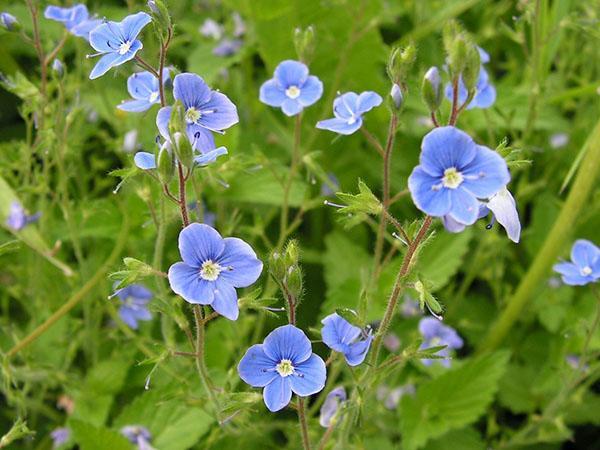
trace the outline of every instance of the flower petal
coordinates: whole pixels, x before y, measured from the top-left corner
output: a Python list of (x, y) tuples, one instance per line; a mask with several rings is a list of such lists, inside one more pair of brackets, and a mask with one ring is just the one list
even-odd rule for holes
[(476, 146), (471, 137), (466, 133), (452, 126), (438, 127), (431, 131), (423, 138), (422, 145), (422, 150), (420, 158), (420, 163), (423, 170), (433, 176), (442, 176), (447, 168), (454, 168), (461, 169), (472, 161), (476, 155)]
[(510, 181), (510, 176), (507, 165), (503, 158), (496, 152), (484, 146), (477, 145), (475, 156), (470, 163), (462, 167), (462, 172), (464, 179), (461, 187), (466, 189), (478, 198), (489, 198), (495, 194)]
[(147, 152), (137, 152), (134, 157), (134, 162), (137, 167), (143, 170), (155, 169), (156, 167), (155, 155), (151, 153)]
[(600, 249), (591, 242), (583, 239), (578, 239), (574, 244), (571, 251), (571, 259), (580, 269), (586, 267), (592, 267), (598, 258), (600, 258)]
[(169, 269), (168, 274), (168, 279), (172, 290), (190, 303), (207, 305), (212, 303), (214, 299), (214, 283), (203, 279), (199, 276), (199, 272), (197, 268), (188, 265), (182, 262), (174, 263)]
[(282, 377), (278, 375), (273, 381), (266, 385), (263, 391), (263, 396), (265, 404), (271, 412), (276, 412), (282, 409), (289, 404), (292, 394), (289, 377)]
[(74, 35), (85, 39), (89, 41), (91, 31), (92, 31), (104, 22), (100, 19), (91, 19), (89, 20), (85, 20), (81, 22), (77, 25), (71, 28), (70, 32)]
[(239, 310), (237, 294), (235, 289), (231, 284), (219, 277), (215, 284), (214, 297), (211, 307), (217, 312), (228, 319), (235, 321), (239, 315)]
[(285, 325), (277, 328), (270, 333), (264, 340), (264, 351), (269, 357), (277, 361), (284, 359), (291, 360), (294, 366), (308, 359), (312, 353), (311, 342), (306, 336), (303, 331), (292, 325)]
[(347, 350), (344, 354), (345, 359), (350, 366), (356, 366), (361, 364), (364, 360), (367, 354), (373, 339), (373, 335), (369, 335), (367, 339), (359, 341), (349, 345)]
[(263, 344), (257, 344), (250, 347), (240, 361), (238, 365), (238, 372), (241, 379), (252, 387), (263, 387), (272, 382), (279, 374), (274, 369), (278, 362), (273, 360), (264, 353)]
[(198, 121), (201, 126), (213, 131), (220, 131), (228, 128), (237, 123), (239, 120), (236, 107), (227, 96), (221, 93), (213, 91), (209, 101), (205, 103), (201, 106), (201, 111), (215, 111), (210, 113), (204, 112)]
[(378, 106), (382, 103), (383, 99), (380, 95), (372, 91), (365, 91), (360, 94), (357, 103), (357, 113), (363, 114)]
[(117, 65), (117, 62), (123, 59), (123, 55), (116, 53), (107, 53), (101, 57), (92, 70), (89, 76), (90, 79), (95, 79), (103, 75), (114, 66)]
[(130, 112), (142, 112), (146, 111), (152, 107), (154, 103), (150, 103), (148, 100), (142, 99), (136, 100), (125, 101), (118, 105), (117, 106), (118, 109), (123, 111)]
[(323, 91), (323, 83), (315, 76), (309, 76), (306, 81), (301, 88), (299, 97), (298, 98), (299, 103), (305, 107), (309, 106), (313, 104), (321, 98)]
[(129, 308), (125, 306), (121, 306), (123, 307), (120, 307), (118, 312), (120, 317), (122, 321), (132, 329), (137, 329), (138, 327), (137, 319), (133, 311)]
[(496, 90), (494, 86), (490, 84), (488, 84), (477, 92), (473, 99), (473, 101), (468, 105), (467, 109), (476, 108), (481, 108), (483, 109), (491, 107), (495, 103), (496, 97)]
[(518, 243), (520, 238), (521, 226), (514, 198), (506, 188), (502, 188), (497, 194), (490, 198), (490, 199), (486, 206), (494, 215), (496, 219), (505, 229), (509, 238), (514, 242)]
[(184, 262), (191, 266), (200, 268), (205, 261), (212, 260), (213, 262), (217, 261), (224, 248), (223, 238), (215, 229), (205, 224), (193, 223), (186, 227), (180, 232), (179, 239), (179, 245), (180, 253)]
[(451, 208), (448, 213), (455, 220), (466, 225), (471, 225), (478, 219), (479, 209), (479, 203), (476, 197), (461, 186), (455, 189), (449, 189), (450, 193)]
[(135, 40), (142, 29), (152, 21), (151, 17), (146, 13), (142, 12), (138, 12), (138, 13), (130, 15), (124, 18), (119, 25), (122, 32), (122, 35), (125, 41), (131, 41)]
[(416, 166), (410, 176), (408, 182), (409, 188), (414, 204), (422, 211), (432, 216), (439, 217), (446, 215), (450, 210), (451, 205), (449, 189), (440, 187), (441, 180), (432, 176), (423, 169), (422, 166)]
[(335, 98), (333, 103), (333, 107), (334, 115), (339, 118), (345, 119), (349, 119), (356, 115), (357, 111), (357, 105), (359, 96), (353, 92), (347, 92)]
[(221, 156), (228, 154), (228, 150), (224, 147), (220, 147), (202, 154), (194, 158), (195, 163), (200, 166), (206, 166), (214, 162)]
[(219, 265), (228, 268), (220, 273), (220, 278), (226, 280), (237, 288), (241, 288), (249, 286), (257, 280), (261, 273), (263, 268), (263, 264), (258, 258), (251, 246), (239, 238), (230, 237), (224, 239), (224, 249), (218, 260)]
[(291, 86), (301, 87), (306, 81), (308, 77), (309, 71), (307, 66), (300, 62), (292, 60), (285, 60), (278, 65), (274, 73), (274, 77), (284, 89), (286, 89)]
[(307, 360), (294, 367), (296, 373), (290, 376), (289, 375), (292, 391), (299, 396), (305, 397), (319, 392), (324, 388), (326, 379), (326, 367), (322, 358), (315, 354), (312, 354)]
[(109, 21), (103, 23), (91, 31), (90, 30), (89, 39), (90, 44), (97, 52), (109, 53), (116, 52), (120, 45), (119, 36), (115, 34), (114, 30), (118, 28), (119, 24), (117, 22)]
[(185, 109), (192, 107), (198, 108), (210, 100), (211, 94), (211, 90), (200, 76), (192, 73), (182, 73), (175, 76), (173, 84), (173, 94), (175, 99), (183, 102)]
[(353, 123), (349, 123), (347, 119), (338, 118), (334, 118), (320, 121), (316, 124), (316, 128), (320, 129), (327, 130), (340, 134), (345, 135), (350, 135), (357, 131), (362, 125), (362, 118), (358, 117)]
[(196, 150), (198, 150), (203, 153), (206, 153), (215, 149), (214, 137), (211, 131), (199, 125), (194, 123), (187, 124), (186, 130), (188, 138), (192, 144), (192, 147)]
[(168, 106), (166, 107), (162, 107), (158, 112), (156, 118), (156, 124), (160, 134), (164, 139), (170, 141), (170, 137), (168, 127), (169, 120), (171, 115), (172, 107)]
[(452, 233), (459, 233), (463, 231), (466, 227), (465, 225), (455, 220), (449, 215), (446, 215), (442, 217), (442, 221), (444, 228), (448, 231)]
[(303, 109), (303, 108), (301, 104), (298, 100), (299, 99), (289, 99), (289, 98), (285, 100), (281, 106), (282, 111), (288, 116), (294, 116), (300, 113)]
[(361, 333), (361, 329), (358, 327), (351, 324), (337, 313), (333, 313), (324, 318), (321, 322), (324, 325), (321, 331), (323, 342), (332, 349), (339, 352), (343, 352), (347, 350), (347, 346), (356, 340)]
[(580, 286), (585, 285), (593, 281), (593, 277), (588, 277), (582, 276), (580, 270), (578, 266), (570, 262), (562, 262), (554, 265), (553, 270), (562, 275), (562, 279), (564, 283), (569, 285)]
[(279, 107), (289, 98), (285, 95), (285, 91), (278, 83), (274, 78), (263, 83), (261, 86), (259, 94), (259, 100), (264, 103), (270, 106)]
[(145, 71), (135, 73), (128, 77), (127, 84), (128, 93), (135, 99), (142, 100), (148, 100), (148, 99), (152, 93), (158, 91), (158, 81), (154, 75), (149, 72)]

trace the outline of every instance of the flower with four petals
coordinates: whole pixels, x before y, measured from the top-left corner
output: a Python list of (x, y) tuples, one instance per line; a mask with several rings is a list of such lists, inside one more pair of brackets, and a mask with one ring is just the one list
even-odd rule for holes
[(345, 319), (336, 313), (333, 313), (322, 320), (323, 327), (321, 331), (323, 342), (330, 348), (335, 351), (342, 353), (350, 366), (357, 366), (363, 362), (373, 339), (372, 332), (366, 332), (359, 327), (352, 325)]
[(574, 244), (571, 250), (571, 262), (562, 262), (555, 265), (553, 269), (561, 275), (564, 283), (573, 286), (581, 286), (596, 282), (600, 279), (600, 249), (593, 243), (587, 240), (579, 239)]
[(339, 134), (346, 135), (352, 134), (360, 128), (363, 122), (362, 115), (381, 104), (383, 98), (378, 94), (371, 91), (364, 91), (360, 95), (353, 92), (348, 92), (338, 96), (334, 101), (333, 108), (335, 118), (324, 120), (317, 123), (316, 127), (320, 129), (332, 131)]

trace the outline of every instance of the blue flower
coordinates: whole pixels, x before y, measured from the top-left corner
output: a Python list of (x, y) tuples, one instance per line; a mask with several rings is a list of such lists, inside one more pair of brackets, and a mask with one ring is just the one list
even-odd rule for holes
[(510, 177), (506, 163), (498, 154), (486, 147), (478, 145), (465, 132), (450, 126), (433, 129), (423, 139), (419, 166), (415, 167), (407, 182), (415, 205), (422, 211), (434, 217), (442, 217), (448, 215), (454, 220), (464, 225), (472, 225), (479, 216), (479, 198), (489, 198), (502, 189), (509, 181)]
[(141, 284), (131, 284), (114, 292), (110, 298), (117, 296), (121, 303), (119, 310), (119, 316), (123, 322), (133, 329), (138, 329), (138, 321), (148, 321), (152, 319), (152, 315), (147, 307), (148, 302), (153, 298), (153, 293)]
[(71, 436), (71, 432), (69, 428), (65, 427), (60, 427), (53, 430), (50, 434), (51, 438), (53, 442), (53, 448), (55, 449), (59, 447), (68, 442)]
[(321, 97), (323, 90), (323, 83), (315, 76), (309, 75), (309, 71), (307, 66), (301, 62), (290, 60), (285, 60), (279, 64), (275, 70), (273, 78), (263, 83), (260, 89), (260, 101), (270, 106), (276, 107), (280, 107), (286, 116), (294, 116), (300, 113), (303, 109), (315, 103)]
[(400, 307), (400, 312), (402, 316), (406, 318), (413, 317), (417, 316), (422, 314), (419, 301), (414, 299), (405, 294), (403, 302)]
[(316, 124), (316, 128), (332, 131), (344, 135), (348, 135), (352, 134), (362, 126), (362, 115), (369, 111), (373, 108), (379, 106), (382, 102), (382, 97), (376, 93), (371, 91), (365, 91), (359, 95), (353, 92), (347, 92), (337, 97), (334, 101), (333, 107), (335, 118), (325, 120), (321, 121)]
[[(489, 75), (482, 65), (489, 62), (489, 55), (482, 49), (478, 47), (480, 58), (482, 64), (480, 70), (478, 79), (476, 85), (476, 92), (472, 100), (469, 104), (466, 109), (479, 108), (488, 108), (492, 106), (496, 99), (496, 89), (489, 81)], [(468, 92), (464, 84), (461, 76), (459, 80), (459, 88), (458, 97), (459, 105), (462, 105), (466, 100), (468, 96)], [(451, 102), (453, 97), (453, 91), (451, 83), (447, 83), (445, 90), (445, 95)]]
[(26, 225), (37, 221), (41, 215), (40, 211), (33, 215), (27, 215), (22, 205), (17, 201), (12, 201), (10, 209), (9, 214), (6, 221), (6, 225), (11, 228), (15, 231), (19, 231), (23, 229)]
[(398, 406), (401, 398), (405, 395), (414, 395), (416, 391), (414, 384), (409, 384), (395, 388), (391, 388), (385, 385), (382, 385), (378, 387), (376, 396), (378, 400), (383, 402), (385, 407), (390, 410), (395, 410)]
[(251, 247), (241, 239), (231, 237), (223, 239), (215, 229), (205, 224), (192, 223), (183, 229), (179, 236), (179, 249), (183, 262), (178, 262), (172, 265), (168, 272), (168, 278), (172, 290), (190, 303), (195, 304), (211, 305), (216, 312), (231, 320), (236, 320), (239, 314), (236, 288), (241, 288), (249, 286), (255, 282), (261, 274), (263, 265)]
[(253, 387), (264, 387), (263, 395), (264, 401), (268, 409), (273, 412), (281, 410), (290, 402), (293, 391), (297, 396), (305, 397), (317, 393), (324, 388), (326, 377), (326, 367), (324, 361), (317, 355), (312, 352), (310, 340), (306, 336), (303, 331), (292, 325), (286, 325), (277, 328), (266, 337), (262, 344), (256, 344), (249, 348), (238, 365), (238, 372), (242, 380)]
[(347, 399), (347, 395), (345, 389), (341, 386), (335, 388), (328, 393), (324, 402), (320, 410), (319, 422), (322, 427), (329, 428), (337, 418), (339, 409)]
[[(127, 84), (127, 89), (133, 100), (125, 101), (116, 107), (122, 111), (134, 112), (142, 112), (148, 110), (152, 105), (160, 103), (160, 97), (159, 80), (151, 72), (145, 71), (132, 74), (128, 79)], [(169, 82), (170, 76), (169, 69), (165, 68), (163, 71), (163, 86)]]
[(91, 46), (102, 56), (90, 74), (89, 79), (95, 79), (105, 74), (110, 68), (118, 66), (134, 58), (139, 50), (143, 48), (142, 42), (136, 38), (143, 28), (151, 22), (151, 17), (144, 12), (140, 12), (126, 17), (120, 22), (106, 21), (91, 31), (89, 36)]
[(239, 39), (233, 39), (225, 38), (213, 49), (212, 53), (216, 56), (225, 57), (231, 56), (237, 53), (240, 49), (242, 47), (243, 41)]
[(572, 262), (563, 262), (555, 265), (553, 270), (562, 275), (562, 279), (565, 284), (576, 286), (584, 285), (598, 281), (600, 278), (600, 249), (593, 243), (587, 240), (580, 239), (575, 242), (571, 251), (571, 258)]
[(360, 328), (351, 324), (336, 313), (334, 313), (322, 319), (323, 327), (321, 331), (323, 342), (334, 351), (343, 353), (347, 363), (351, 366), (357, 366), (363, 362), (371, 344), (373, 337), (371, 332), (367, 333)]
[(15, 16), (7, 12), (4, 12), (0, 13), (0, 23), (3, 27), (9, 31), (11, 31), (15, 30), (15, 26), (19, 24), (19, 23)]
[(87, 7), (83, 4), (78, 4), (68, 8), (51, 5), (47, 7), (43, 15), (48, 19), (54, 20), (63, 23), (67, 30), (74, 35), (89, 40), (89, 33), (95, 28), (102, 24), (102, 20), (92, 17), (90, 19)]
[[(236, 107), (227, 96), (219, 92), (211, 90), (200, 76), (192, 73), (182, 73), (175, 76), (173, 84), (173, 94), (175, 99), (183, 102), (187, 135), (194, 148), (204, 153), (215, 148), (213, 132), (221, 133), (226, 129), (236, 124), (239, 120)], [(171, 107), (163, 107), (159, 112), (157, 118), (157, 125), (162, 136), (168, 140), (168, 124), (171, 114)]]
[(150, 443), (152, 437), (150, 431), (146, 427), (139, 425), (130, 425), (122, 427), (120, 431), (122, 435), (128, 439), (131, 443), (135, 444), (138, 450), (152, 450), (153, 448)]
[[(436, 354), (448, 358), (450, 349), (460, 349), (463, 345), (463, 341), (456, 331), (452, 328), (443, 324), (437, 319), (430, 317), (424, 317), (419, 323), (419, 330), (424, 340), (419, 349), (424, 349), (436, 346), (447, 346)], [(451, 363), (449, 359), (438, 360), (428, 359), (423, 359), (423, 364), (427, 366), (431, 365), (435, 361), (440, 361), (444, 366), (449, 367)]]

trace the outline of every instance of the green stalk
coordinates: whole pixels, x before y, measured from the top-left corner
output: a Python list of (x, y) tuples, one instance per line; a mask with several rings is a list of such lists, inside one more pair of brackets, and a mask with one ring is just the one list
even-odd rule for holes
[(478, 349), (479, 353), (493, 350), (500, 345), (522, 313), (540, 283), (548, 274), (552, 266), (556, 261), (565, 244), (570, 243), (570, 236), (576, 221), (582, 211), (591, 192), (597, 186), (600, 169), (600, 119), (585, 144), (587, 151), (582, 161), (576, 178), (570, 192), (558, 217), (540, 250), (514, 294), (508, 301), (505, 309), (492, 327)]

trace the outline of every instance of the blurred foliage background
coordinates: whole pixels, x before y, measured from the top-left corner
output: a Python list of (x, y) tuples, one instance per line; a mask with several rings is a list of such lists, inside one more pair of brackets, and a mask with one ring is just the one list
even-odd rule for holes
[[(384, 381), (388, 386), (416, 383), (418, 395), (390, 411), (376, 398), (366, 399), (365, 414), (355, 432), (357, 448), (451, 449), (518, 448), (545, 449), (600, 449), (600, 368), (593, 358), (583, 383), (566, 392), (573, 369), (565, 358), (582, 350), (596, 301), (589, 289), (565, 286), (548, 270), (529, 292), (527, 302), (498, 351), (480, 359), (472, 356), (536, 258), (562, 208), (600, 109), (600, 2), (596, 0), (415, 0), (250, 0), (180, 1), (168, 2), (176, 28), (168, 62), (178, 70), (196, 72), (212, 86), (226, 93), (237, 106), (241, 122), (217, 140), (230, 150), (224, 162), (197, 171), (198, 199), (216, 216), (216, 226), (224, 236), (236, 235), (250, 242), (264, 262), (275, 244), (283, 189), (278, 178), (288, 170), (294, 122), (258, 101), (258, 89), (282, 59), (296, 59), (292, 38), (295, 27), (315, 26), (317, 47), (309, 69), (324, 82), (324, 97), (303, 113), (302, 144), (305, 168), (293, 184), (290, 205), (305, 212), (294, 236), (300, 241), (306, 291), (298, 322), (317, 341), (320, 319), (340, 307), (357, 307), (372, 256), (375, 224), (368, 221), (348, 230), (339, 223), (334, 209), (323, 205), (321, 189), (329, 174), (335, 175), (343, 192), (355, 192), (359, 177), (378, 195), (381, 184), (381, 160), (360, 133), (344, 138), (314, 129), (317, 121), (331, 116), (331, 104), (337, 92), (373, 90), (386, 97), (391, 87), (384, 68), (392, 46), (416, 43), (418, 61), (410, 76), (393, 157), (392, 194), (405, 190), (408, 175), (418, 160), (421, 139), (431, 127), (418, 90), (427, 67), (444, 64), (441, 30), (446, 22), (456, 17), (492, 57), (487, 67), (499, 96), (491, 110), (467, 110), (457, 124), (477, 141), (494, 149), (504, 140), (528, 162), (512, 168), (512, 188), (524, 227), (521, 244), (512, 244), (497, 226), (488, 231), (482, 222), (455, 236), (441, 229), (419, 259), (419, 268), (435, 286), (435, 294), (445, 307), (444, 319), (467, 341), (450, 372), (411, 361)], [(65, 77), (49, 76), (46, 126), (37, 137), (30, 114), (38, 103), (39, 68), (34, 49), (17, 34), (1, 30), (0, 72), (16, 81), (17, 91), (0, 90), (0, 345), (2, 357), (0, 435), (8, 431), (19, 416), (36, 434), (15, 442), (8, 448), (51, 449), (50, 431), (66, 425), (73, 431), (70, 443), (84, 449), (131, 449), (117, 431), (126, 424), (142, 424), (152, 432), (154, 448), (165, 450), (196, 448), (301, 448), (293, 410), (271, 415), (255, 397), (230, 398), (232, 420), (220, 427), (204, 408), (206, 400), (192, 362), (171, 352), (185, 347), (185, 336), (174, 321), (191, 316), (188, 307), (167, 290), (163, 279), (144, 281), (157, 294), (150, 306), (155, 318), (134, 332), (118, 320), (109, 274), (122, 268), (121, 258), (128, 256), (153, 264), (157, 231), (152, 217), (161, 207), (161, 193), (151, 178), (132, 168), (134, 151), (155, 149), (155, 108), (144, 114), (127, 114), (114, 107), (127, 97), (126, 79), (134, 69), (131, 62), (92, 82), (87, 77), (94, 63), (87, 41), (70, 36), (57, 56), (65, 66)], [(207, 364), (215, 381), (228, 392), (247, 391), (234, 369), (245, 350), (286, 319), (254, 309), (244, 309), (236, 323), (219, 318), (208, 326)], [(225, 58), (213, 54), (217, 42), (198, 33), (205, 18), (217, 19), (231, 33), (233, 12), (239, 13), (247, 26), (239, 52)], [(564, 257), (575, 238), (598, 239), (600, 200), (597, 176), (594, 191), (559, 244)], [(400, 260), (394, 255), (384, 267), (367, 319), (380, 320)], [(88, 1), (88, 10), (113, 21), (146, 8), (145, 2)], [(180, 258), (176, 244), (180, 226), (177, 208), (166, 204), (166, 242), (161, 271)], [(41, 211), (39, 222), (14, 235), (4, 224), (12, 200), (16, 198), (31, 212)], [(75, 306), (25, 348), (9, 355), (11, 349), (69, 301)], [(383, 142), (390, 111), (380, 106), (367, 115), (366, 128)], [(398, 318), (392, 326), (404, 347), (416, 338), (418, 318)], [(63, 26), (40, 17), (42, 41), (48, 52), (63, 37)], [(33, 29), (26, 4), (1, 0), (0, 9), (15, 15), (29, 35)], [(392, 206), (395, 215), (408, 223), (420, 215), (407, 195)], [(149, 26), (143, 33), (143, 58), (155, 62), (158, 45)], [(324, 430), (310, 417), (310, 434), (316, 443)], [(597, 358), (600, 340), (597, 332), (590, 344)], [(326, 358), (326, 346), (316, 342), (314, 349)], [(340, 367), (342, 381), (351, 382), (350, 372)], [(563, 144), (554, 146), (557, 133), (566, 135)], [(266, 269), (257, 286), (268, 284)], [(530, 426), (524, 440), (518, 431)], [(310, 407), (314, 414), (323, 398)]]

